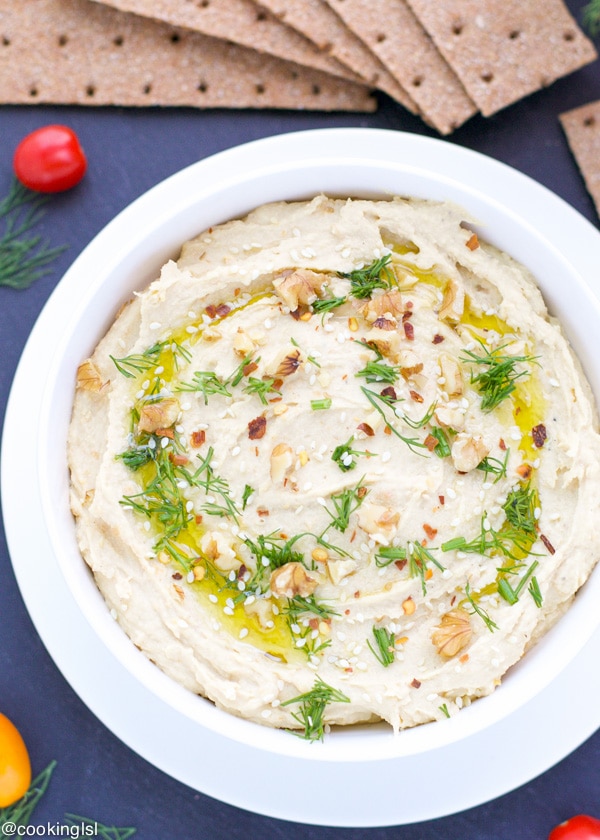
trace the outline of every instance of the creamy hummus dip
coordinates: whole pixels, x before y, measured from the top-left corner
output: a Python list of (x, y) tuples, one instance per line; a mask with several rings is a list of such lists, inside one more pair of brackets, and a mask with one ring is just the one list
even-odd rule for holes
[(271, 204), (200, 234), (163, 267), (159, 278), (124, 307), (91, 357), (80, 364), (69, 443), (72, 501), (81, 551), (113, 615), (136, 646), (173, 679), (235, 715), (318, 739), (331, 725), (385, 720), (396, 730), (450, 716), (497, 687), (505, 673), (564, 612), (598, 560), (600, 488), (600, 439), (591, 391), (567, 342), (527, 269), (477, 237), (473, 220), (459, 206), (420, 200), (340, 200), (318, 195), (313, 201)]

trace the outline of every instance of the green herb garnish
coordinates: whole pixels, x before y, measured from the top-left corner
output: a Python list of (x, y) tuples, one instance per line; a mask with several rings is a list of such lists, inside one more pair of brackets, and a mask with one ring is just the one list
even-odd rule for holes
[(337, 463), (338, 467), (344, 472), (354, 469), (357, 463), (357, 458), (368, 453), (362, 450), (357, 450), (352, 447), (354, 440), (354, 436), (351, 436), (346, 443), (338, 445), (334, 450), (331, 457), (334, 462)]
[(481, 342), (482, 353), (478, 354), (472, 351), (464, 351), (466, 355), (460, 361), (479, 366), (480, 372), (476, 373), (472, 372), (470, 382), (476, 386), (482, 396), (481, 407), (483, 411), (488, 412), (495, 408), (515, 391), (516, 387), (515, 383), (523, 377), (529, 375), (529, 370), (523, 370), (519, 371), (515, 368), (520, 364), (532, 364), (536, 359), (531, 356), (513, 355), (515, 356), (503, 355), (502, 350), (508, 345), (503, 345), (493, 350), (490, 350)]
[(313, 312), (320, 314), (325, 314), (342, 305), (347, 301), (347, 297), (333, 297), (329, 298), (325, 298), (316, 300), (312, 303)]
[(377, 648), (376, 650), (368, 638), (367, 645), (371, 651), (384, 667), (391, 665), (395, 660), (395, 634), (391, 632), (386, 628), (373, 626), (372, 630)]
[(530, 591), (537, 606), (541, 607), (541, 594), (537, 580), (533, 574), (539, 563), (535, 560), (520, 579), (516, 587), (512, 586), (509, 581), (504, 575), (515, 574), (523, 567), (519, 565), (506, 568), (497, 569), (503, 575), (498, 581), (498, 592), (509, 604), (514, 605), (519, 599), (521, 593), (528, 583), (533, 584), (533, 590), (530, 586)]
[[(424, 443), (414, 437), (409, 437), (400, 433), (390, 420), (386, 412), (391, 406), (389, 398), (384, 395), (373, 391), (361, 385), (361, 390), (371, 405), (382, 417), (393, 434), (401, 440), (416, 454), (425, 454), (417, 450), (426, 448)], [(409, 425), (415, 428), (419, 428), (422, 423), (427, 422), (425, 418), (421, 421), (410, 421)], [(392, 406), (394, 417), (398, 416)], [(402, 414), (402, 420), (407, 421), (406, 417)], [(430, 418), (429, 411), (425, 416)]]
[(275, 378), (267, 378), (261, 379), (253, 377), (248, 377), (248, 383), (243, 389), (245, 393), (252, 394), (257, 394), (264, 405), (268, 405), (267, 394), (275, 394), (279, 395), (281, 393), (275, 386)]
[(38, 235), (27, 236), (40, 220), (43, 214), (40, 208), (49, 199), (27, 189), (17, 179), (13, 178), (8, 194), (0, 203), (0, 219), (3, 223), (3, 229), (0, 235), (0, 285), (18, 289), (25, 289), (35, 281), (49, 272), (48, 266), (65, 250), (66, 246), (52, 247)]
[(395, 284), (395, 276), (390, 265), (392, 257), (388, 254), (381, 258), (375, 260), (367, 266), (347, 273), (342, 273), (339, 275), (350, 280), (351, 287), (350, 294), (358, 299), (364, 299), (369, 298), (376, 289), (389, 289)]
[(584, 6), (581, 12), (583, 24), (592, 37), (596, 37), (600, 32), (600, 0), (590, 0), (587, 5)]
[(471, 592), (469, 584), (467, 582), (465, 589), (465, 594), (467, 602), (470, 604), (472, 610), (472, 614), (477, 614), (484, 622), (487, 628), (492, 632), (498, 628), (497, 624), (492, 620), (486, 610), (479, 606)]
[(324, 533), (332, 526), (341, 532), (344, 533), (348, 527), (351, 515), (359, 508), (368, 492), (367, 488), (362, 483), (362, 478), (355, 487), (346, 489), (338, 493), (332, 494), (330, 498), (333, 504), (334, 510), (325, 509), (332, 521)]
[(393, 385), (397, 380), (401, 369), (397, 366), (393, 366), (379, 360), (367, 362), (364, 368), (357, 372), (355, 376), (365, 378), (367, 382), (371, 383), (378, 382), (385, 382)]
[(330, 686), (317, 676), (313, 689), (307, 692), (284, 702), (280, 705), (286, 706), (296, 703), (300, 704), (299, 712), (293, 714), (294, 719), (303, 727), (302, 737), (310, 741), (322, 740), (325, 732), (324, 717), (325, 711), (328, 705), (333, 702), (351, 702), (349, 698), (339, 690)]
[(331, 398), (323, 398), (321, 399), (312, 400), (310, 404), (313, 411), (322, 410), (327, 410), (331, 407), (332, 403)]

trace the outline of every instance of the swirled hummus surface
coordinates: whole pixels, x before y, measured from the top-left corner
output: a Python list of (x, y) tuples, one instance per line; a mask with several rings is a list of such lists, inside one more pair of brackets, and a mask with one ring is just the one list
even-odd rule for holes
[(79, 369), (69, 446), (73, 506), (80, 548), (114, 617), (137, 646), (171, 678), (234, 714), (268, 725), (300, 729), (307, 738), (320, 738), (329, 725), (385, 720), (396, 730), (449, 716), (497, 687), (505, 673), (562, 614), (598, 560), (600, 484), (600, 442), (591, 392), (558, 324), (550, 316), (528, 270), (479, 238), (466, 212), (455, 205), (397, 198), (389, 201), (341, 200), (320, 196), (309, 202), (271, 204), (201, 234), (163, 267), (159, 278), (124, 307), (103, 341)]

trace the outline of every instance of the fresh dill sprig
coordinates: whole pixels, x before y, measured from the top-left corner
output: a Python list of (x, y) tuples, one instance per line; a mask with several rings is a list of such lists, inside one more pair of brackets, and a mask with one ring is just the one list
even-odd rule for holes
[(529, 374), (528, 370), (517, 370), (517, 365), (528, 364), (535, 362), (535, 358), (527, 355), (504, 355), (502, 352), (507, 345), (503, 345), (492, 350), (489, 349), (481, 341), (482, 354), (467, 350), (460, 361), (479, 366), (479, 373), (472, 372), (470, 382), (476, 386), (482, 396), (481, 407), (484, 412), (491, 411), (512, 394), (516, 390), (516, 381)]
[(244, 392), (250, 394), (257, 394), (264, 405), (268, 405), (267, 394), (275, 394), (280, 395), (281, 392), (275, 386), (276, 378), (267, 378), (261, 379), (253, 377), (249, 377), (247, 381), (247, 385), (243, 388)]
[(193, 375), (191, 383), (182, 382), (177, 387), (177, 391), (194, 392), (198, 392), (203, 395), (205, 405), (208, 405), (208, 397), (217, 394), (229, 397), (232, 397), (227, 381), (218, 376), (214, 371), (195, 371)]
[(477, 469), (486, 473), (491, 474), (496, 476), (494, 483), (496, 483), (502, 478), (506, 476), (508, 463), (509, 451), (508, 449), (503, 460), (502, 460), (489, 456), (486, 457), (478, 464)]
[(370, 298), (373, 292), (377, 289), (391, 289), (395, 282), (395, 276), (390, 265), (392, 257), (388, 254), (381, 258), (375, 260), (367, 266), (347, 273), (340, 273), (340, 276), (349, 279), (351, 287), (350, 294), (357, 299), (363, 299)]
[(528, 568), (525, 573), (520, 579), (517, 585), (513, 587), (506, 575), (518, 573), (522, 567), (521, 565), (498, 569), (501, 576), (498, 581), (498, 592), (508, 603), (512, 605), (516, 604), (519, 599), (521, 593), (527, 584), (530, 584), (529, 590), (537, 606), (540, 607), (542, 602), (541, 594), (537, 580), (534, 576), (534, 572), (539, 564), (536, 559)]
[(366, 363), (364, 368), (356, 373), (356, 377), (363, 377), (368, 383), (381, 382), (392, 384), (396, 382), (400, 373), (400, 366), (393, 366), (381, 361), (380, 359)]
[(428, 564), (430, 563), (436, 566), (440, 571), (444, 571), (444, 567), (434, 556), (431, 551), (423, 546), (421, 542), (417, 541), (412, 541), (408, 543), (406, 555), (409, 562), (409, 572), (412, 577), (420, 577), (423, 595), (426, 595), (426, 583)]
[(166, 340), (152, 345), (140, 354), (133, 354), (120, 358), (110, 357), (120, 374), (128, 378), (134, 378), (139, 374), (147, 371), (158, 366), (162, 354), (171, 351), (174, 365), (178, 368), (179, 358), (188, 363), (191, 359), (191, 355), (188, 349), (178, 342), (171, 340)]
[(65, 250), (66, 246), (52, 247), (38, 235), (28, 235), (40, 220), (43, 214), (41, 207), (48, 199), (27, 189), (14, 177), (8, 193), (0, 202), (0, 219), (3, 223), (3, 228), (0, 234), (0, 285), (18, 289), (25, 289), (41, 277), (49, 273), (49, 265)]
[(325, 732), (324, 716), (327, 706), (333, 702), (342, 702), (347, 703), (351, 701), (343, 692), (330, 686), (318, 676), (311, 690), (284, 702), (280, 705), (286, 706), (296, 703), (301, 704), (298, 712), (292, 715), (302, 728), (302, 737), (310, 741), (322, 740)]
[(363, 450), (357, 450), (353, 448), (354, 436), (351, 436), (345, 443), (337, 446), (333, 451), (331, 458), (344, 473), (355, 468), (357, 464), (357, 458), (363, 455), (370, 454)]
[[(57, 762), (53, 760), (32, 782), (23, 797), (13, 804), (0, 810), (0, 836), (4, 836), (3, 827), (8, 826), (22, 827), (29, 825), (32, 814), (35, 808), (47, 789)], [(8, 830), (5, 836), (9, 836)]]
[(583, 8), (581, 12), (581, 17), (583, 25), (592, 37), (597, 37), (600, 33), (600, 0), (591, 0)]
[(450, 457), (451, 451), (450, 443), (446, 432), (441, 427), (433, 426), (429, 429), (429, 434), (438, 442), (435, 445), (433, 450), (437, 456), (441, 458)]
[(397, 546), (381, 546), (378, 550), (374, 558), (376, 566), (381, 567), (385, 567), (394, 562), (405, 562), (407, 559), (407, 550), (405, 547)]
[[(401, 440), (416, 454), (425, 454), (417, 450), (426, 448), (424, 443), (414, 437), (410, 437), (402, 434), (391, 422), (386, 413), (386, 409), (392, 408), (395, 417), (398, 417), (388, 398), (384, 395), (380, 394), (361, 385), (361, 390), (371, 405), (381, 416), (392, 433)], [(418, 428), (426, 421), (425, 418), (421, 421), (412, 421), (408, 424), (413, 428)], [(402, 414), (402, 419), (406, 421), (406, 417)], [(425, 417), (430, 416), (428, 411)]]
[[(120, 827), (104, 825), (95, 820), (73, 814), (66, 814), (65, 817), (67, 825), (72, 828), (84, 827), (94, 831), (93, 836), (102, 840), (128, 840), (138, 831), (132, 827)], [(72, 833), (71, 836), (84, 836)], [(86, 836), (92, 836), (89, 832)]]
[(478, 615), (484, 622), (487, 628), (492, 632), (498, 628), (498, 626), (491, 618), (485, 609), (482, 608), (477, 602), (470, 589), (470, 585), (467, 583), (465, 587), (465, 598), (471, 607), (472, 613)]
[(502, 507), (505, 513), (508, 522), (517, 530), (522, 532), (528, 536), (533, 537), (537, 536), (537, 526), (539, 511), (539, 497), (537, 491), (527, 483), (511, 490), (505, 502)]
[(473, 539), (469, 540), (462, 536), (456, 537), (442, 544), (441, 548), (444, 552), (455, 550), (467, 553), (477, 553), (483, 555), (496, 555), (500, 554), (516, 562), (530, 553), (531, 546), (534, 541), (531, 534), (506, 522), (502, 526), (499, 530), (494, 529), (489, 522), (486, 511), (481, 518), (480, 532)]
[(391, 665), (395, 660), (395, 634), (391, 632), (385, 627), (381, 627), (373, 626), (372, 630), (377, 650), (367, 638), (367, 645), (373, 654), (384, 667)]
[(246, 509), (248, 502), (251, 496), (255, 491), (253, 487), (247, 484), (245, 484), (242, 495), (242, 512)]
[(359, 508), (368, 492), (367, 488), (363, 485), (361, 479), (354, 487), (343, 490), (330, 496), (334, 509), (333, 511), (326, 507), (325, 509), (332, 521), (323, 534), (332, 527), (344, 533), (349, 525), (351, 515)]
[(318, 314), (325, 314), (343, 305), (347, 301), (347, 297), (333, 297), (329, 298), (316, 299), (311, 305), (314, 312)]

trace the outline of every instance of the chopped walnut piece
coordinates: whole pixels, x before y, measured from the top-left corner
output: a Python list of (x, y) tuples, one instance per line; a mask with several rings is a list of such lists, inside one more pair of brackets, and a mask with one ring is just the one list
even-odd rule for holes
[(293, 449), (288, 444), (282, 443), (278, 443), (271, 452), (270, 461), (270, 475), (273, 482), (278, 482), (282, 480), (294, 464), (295, 458)]
[(265, 436), (267, 422), (265, 416), (260, 416), (248, 422), (248, 433), (249, 439), (254, 440), (260, 439)]
[(380, 533), (387, 535), (396, 530), (400, 517), (399, 511), (395, 511), (391, 508), (375, 504), (366, 504), (358, 510), (359, 525), (363, 530), (372, 535)]
[(439, 655), (449, 658), (455, 656), (459, 651), (465, 648), (472, 638), (472, 631), (469, 614), (463, 608), (456, 608), (444, 614), (441, 619), (439, 626), (432, 635), (432, 640), (437, 649)]
[(457, 431), (463, 428), (465, 421), (465, 416), (464, 412), (457, 408), (453, 408), (443, 405), (436, 408), (434, 414), (436, 419), (441, 426)]
[(103, 388), (106, 383), (102, 379), (96, 366), (89, 358), (78, 366), (76, 378), (76, 387), (86, 390), (98, 392)]
[(245, 357), (253, 353), (256, 348), (256, 343), (246, 331), (239, 327), (233, 339), (232, 345), (235, 352), (241, 357)]
[(291, 311), (297, 310), (300, 305), (308, 305), (316, 299), (324, 283), (324, 276), (307, 269), (296, 269), (287, 271), (273, 280), (273, 286), (278, 294)]
[(371, 344), (385, 357), (396, 363), (400, 361), (402, 349), (402, 340), (398, 331), (387, 331), (372, 327), (364, 336), (365, 343)]
[(472, 435), (460, 432), (457, 436), (452, 445), (451, 450), (451, 456), (455, 467), (458, 472), (465, 473), (477, 468), (483, 459), (489, 454), (490, 450), (480, 435)]
[(138, 424), (138, 430), (141, 432), (154, 433), (158, 430), (168, 428), (176, 422), (180, 412), (180, 405), (178, 400), (173, 397), (167, 397), (158, 401), (148, 403), (142, 407)]
[(222, 571), (229, 571), (236, 569), (240, 566), (240, 561), (228, 538), (222, 533), (218, 531), (206, 531), (202, 536), (200, 543), (200, 548), (204, 556), (211, 561)]
[(371, 437), (375, 435), (375, 432), (371, 426), (364, 422), (362, 422), (357, 425), (357, 430), (363, 432), (367, 436)]
[(296, 350), (286, 355), (279, 363), (275, 375), (284, 377), (289, 376), (296, 372), (301, 364), (300, 352), (297, 348)]
[(285, 597), (291, 599), (298, 596), (303, 597), (307, 597), (313, 594), (319, 582), (310, 576), (301, 562), (289, 562), (272, 572), (270, 579), (270, 584), (271, 592), (277, 597)]
[(350, 558), (345, 559), (333, 560), (327, 561), (327, 571), (332, 583), (336, 585), (340, 583), (345, 578), (350, 576), (357, 570), (358, 566), (357, 562)]
[(446, 354), (441, 354), (438, 360), (442, 376), (444, 381), (441, 387), (450, 397), (460, 396), (464, 391), (464, 385), (461, 371), (461, 367), (457, 359)]
[(439, 319), (452, 322), (459, 322), (464, 312), (464, 306), (465, 296), (464, 289), (457, 284), (454, 280), (449, 280), (444, 290), (442, 304), (438, 314)]
[(372, 323), (376, 322), (382, 318), (392, 322), (394, 327), (402, 313), (403, 308), (400, 290), (395, 289), (379, 295), (375, 295), (360, 307), (359, 310), (367, 322)]

